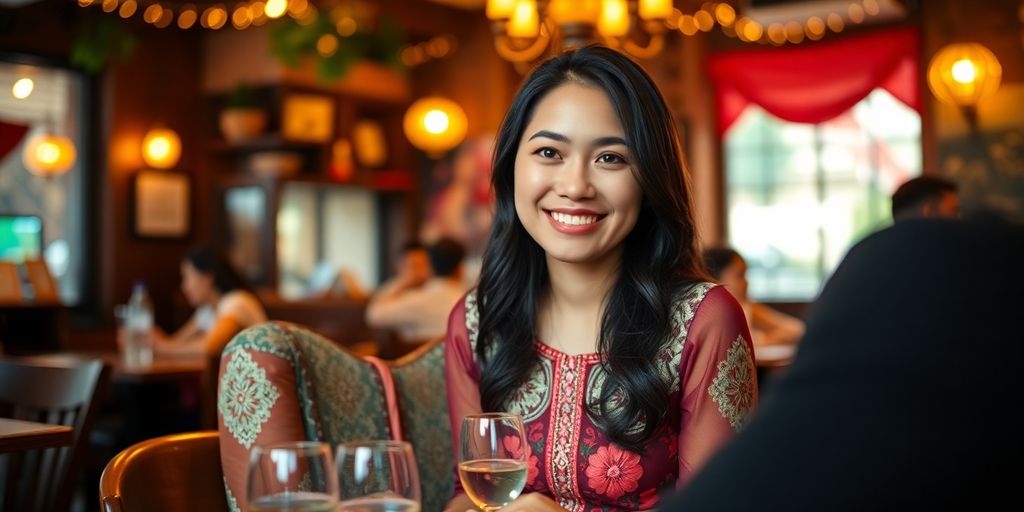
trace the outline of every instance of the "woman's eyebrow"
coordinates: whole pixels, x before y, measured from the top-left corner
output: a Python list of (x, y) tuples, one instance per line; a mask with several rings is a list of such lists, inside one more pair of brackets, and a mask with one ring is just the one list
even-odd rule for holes
[(600, 147), (614, 145), (622, 145), (627, 146), (626, 141), (621, 137), (615, 136), (599, 137), (594, 142), (594, 146)]
[[(571, 143), (571, 139), (562, 134), (546, 130), (540, 130), (532, 135), (527, 141), (542, 137), (565, 143)], [(607, 136), (603, 137), (600, 137), (594, 140), (593, 145), (599, 147), (614, 145), (627, 145), (625, 140), (621, 137), (617, 136)]]
[(570, 139), (564, 135), (554, 132), (547, 130), (540, 130), (531, 136), (528, 140), (529, 141), (539, 137), (542, 137), (565, 143), (571, 143)]

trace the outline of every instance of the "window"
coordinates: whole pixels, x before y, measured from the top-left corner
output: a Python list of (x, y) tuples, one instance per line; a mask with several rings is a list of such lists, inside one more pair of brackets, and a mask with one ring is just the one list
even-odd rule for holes
[(750, 296), (755, 300), (810, 301), (853, 243), (891, 222), (889, 197), (898, 184), (921, 173), (920, 115), (881, 89), (877, 89), (850, 110), (829, 121), (816, 125), (792, 123), (777, 119), (755, 105), (747, 108), (725, 136), (726, 195), (729, 243), (747, 259)]
[[(0, 215), (41, 219), (42, 254), (59, 286), (62, 300), (67, 305), (76, 305), (82, 300), (84, 272), (84, 226), (86, 191), (82, 162), (83, 158), (81, 101), (84, 87), (82, 77), (74, 72), (51, 67), (0, 62), (0, 121), (13, 129), (4, 133), (4, 137), (20, 135), (22, 126), (29, 129), (9, 152), (0, 156)], [(25, 144), (35, 135), (47, 131), (69, 137), (77, 151), (76, 162), (66, 174), (45, 178), (28, 172), (22, 158)], [(29, 89), (24, 81), (15, 90), (15, 84), (26, 77), (33, 83)]]

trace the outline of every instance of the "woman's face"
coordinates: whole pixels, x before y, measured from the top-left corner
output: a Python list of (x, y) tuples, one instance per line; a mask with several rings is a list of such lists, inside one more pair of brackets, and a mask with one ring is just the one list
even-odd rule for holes
[(609, 257), (618, 258), (621, 254), (623, 241), (636, 224), (644, 195), (630, 168), (634, 158), (626, 146), (624, 130), (608, 97), (600, 88), (568, 82), (552, 90), (538, 102), (520, 140), (516, 156), (514, 174), (515, 207), (519, 220), (530, 235), (544, 250), (549, 258), (572, 263), (597, 263)]
[(205, 273), (200, 271), (187, 261), (181, 263), (181, 274), (182, 278), (181, 289), (187, 300), (192, 307), (197, 307), (210, 302), (214, 292), (215, 288), (212, 274)]
[(746, 302), (749, 300), (747, 294), (747, 288), (748, 284), (745, 276), (746, 270), (746, 265), (744, 260), (739, 257), (735, 257), (732, 261), (721, 273), (719, 281), (740, 302)]

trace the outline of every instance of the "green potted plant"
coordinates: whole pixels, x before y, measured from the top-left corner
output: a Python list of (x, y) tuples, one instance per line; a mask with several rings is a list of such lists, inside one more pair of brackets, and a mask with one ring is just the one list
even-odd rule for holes
[(239, 142), (259, 136), (264, 132), (267, 124), (267, 115), (257, 92), (253, 87), (246, 84), (239, 84), (228, 96), (223, 109), (220, 114), (219, 123), (221, 131), (226, 140), (230, 142)]

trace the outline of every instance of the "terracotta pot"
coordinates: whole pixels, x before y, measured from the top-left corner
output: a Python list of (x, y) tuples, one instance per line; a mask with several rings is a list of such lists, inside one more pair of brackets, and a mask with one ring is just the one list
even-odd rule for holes
[(221, 131), (226, 140), (230, 142), (236, 142), (256, 137), (262, 134), (266, 128), (267, 120), (266, 114), (262, 109), (254, 108), (246, 108), (244, 109), (225, 109), (220, 114), (219, 123)]

